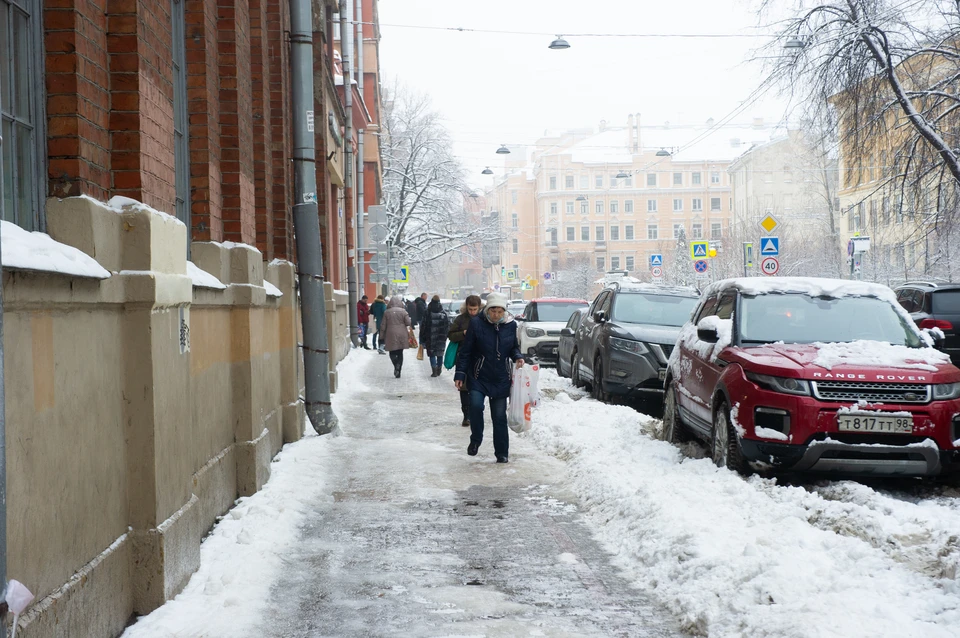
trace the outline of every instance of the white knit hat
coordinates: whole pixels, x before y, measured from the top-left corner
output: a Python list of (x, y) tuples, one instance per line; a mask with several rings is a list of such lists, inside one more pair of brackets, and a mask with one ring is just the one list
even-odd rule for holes
[(507, 300), (506, 296), (500, 293), (493, 292), (489, 294), (486, 299), (486, 308), (497, 307), (503, 308), (505, 311), (507, 304)]

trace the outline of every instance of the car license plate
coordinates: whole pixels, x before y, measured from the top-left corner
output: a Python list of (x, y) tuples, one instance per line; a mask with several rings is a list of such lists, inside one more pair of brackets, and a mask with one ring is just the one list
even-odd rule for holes
[(665, 380), (666, 374), (666, 369), (660, 369), (658, 372), (658, 379), (661, 381)]
[(909, 434), (913, 432), (913, 421), (912, 417), (877, 414), (853, 414), (838, 415), (838, 430), (845, 432)]

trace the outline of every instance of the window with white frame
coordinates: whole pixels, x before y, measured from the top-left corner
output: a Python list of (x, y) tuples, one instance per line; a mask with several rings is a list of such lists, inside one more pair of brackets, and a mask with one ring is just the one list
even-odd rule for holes
[(519, 252), (519, 242), (517, 238), (513, 238), (512, 241), (512, 253), (514, 254), (518, 254)]
[(673, 198), (673, 212), (683, 212), (683, 202), (682, 198)]
[(596, 175), (595, 176), (595, 182), (594, 184), (596, 189), (602, 189), (603, 187), (603, 176), (602, 174), (598, 174)]
[(628, 177), (624, 178), (623, 179), (623, 183), (625, 187), (632, 187), (632, 175), (628, 175)]
[(611, 175), (609, 179), (610, 188), (616, 188), (618, 183), (615, 175)]
[(711, 197), (710, 200), (710, 211), (721, 211), (721, 198), (717, 197)]
[(678, 186), (682, 186), (683, 182), (683, 176), (682, 172), (673, 172), (673, 185)]
[(603, 257), (597, 257), (596, 260), (596, 266), (598, 271), (604, 271), (605, 269), (605, 258)]
[(590, 226), (581, 226), (581, 241), (586, 241), (584, 242), (590, 241)]
[(46, 196), (46, 139), (44, 112), (44, 74), (42, 54), (43, 42), (41, 3), (6, 0), (0, 0), (0, 134), (2, 138), (2, 174), (0, 178), (0, 217), (30, 231), (41, 230), (43, 223), (41, 212)]
[(574, 214), (574, 202), (570, 201), (569, 201), (565, 203), (565, 206), (566, 214), (570, 215)]
[(555, 176), (550, 176), (549, 179), (549, 189), (552, 190), (556, 190), (557, 188), (557, 177)]
[(673, 226), (673, 238), (676, 239), (680, 237), (684, 229), (684, 225), (681, 223), (675, 223)]
[(558, 212), (558, 204), (555, 202), (551, 202), (550, 205), (550, 214), (555, 216)]
[(604, 212), (604, 204), (603, 200), (598, 199), (595, 203), (595, 212), (598, 214), (603, 214)]
[(570, 190), (574, 189), (574, 176), (570, 175), (566, 175), (568, 176), (565, 176), (565, 189)]
[(584, 190), (589, 188), (589, 175), (580, 175), (579, 182), (579, 187)]
[(605, 228), (601, 225), (597, 225), (594, 230), (595, 236), (595, 241), (600, 242), (605, 241)]
[(631, 241), (635, 239), (634, 230), (634, 225), (627, 225), (624, 227), (625, 235), (625, 240)]
[(555, 228), (550, 228), (548, 235), (548, 241), (551, 246), (556, 246), (558, 242), (558, 230)]
[(587, 201), (583, 201), (580, 206), (580, 210), (581, 214), (585, 215), (588, 214), (588, 203)]
[(647, 199), (647, 211), (650, 212), (657, 212), (657, 200), (653, 199), (649, 199), (648, 201)]
[(575, 241), (575, 227), (569, 226), (567, 227), (566, 228), (566, 240), (569, 241)]
[(635, 257), (631, 255), (625, 256), (625, 269), (629, 271), (633, 271), (635, 266)]
[(691, 239), (702, 239), (703, 235), (703, 228), (701, 223), (693, 223), (691, 230)]
[(712, 171), (711, 174), (711, 184), (719, 184), (721, 183), (721, 179), (720, 172), (718, 171)]
[(619, 241), (619, 234), (620, 229), (619, 225), (612, 225), (609, 227), (610, 241)]
[(658, 239), (658, 225), (647, 225), (647, 240), (654, 240)]
[(518, 203), (518, 191), (516, 190), (511, 190), (511, 201), (514, 205)]
[(655, 187), (657, 184), (657, 173), (647, 173), (646, 178), (646, 185), (649, 187)]
[(518, 228), (519, 226), (519, 221), (518, 214), (514, 211), (511, 215), (511, 224), (512, 228)]
[(692, 211), (697, 212), (702, 212), (703, 209), (702, 204), (702, 198), (692, 198), (691, 203), (691, 207)]
[(632, 214), (634, 211), (634, 207), (633, 200), (625, 200), (624, 203), (624, 212), (628, 214)]
[(722, 235), (722, 226), (721, 222), (711, 222), (711, 239), (721, 239)]
[(620, 256), (611, 256), (610, 260), (611, 270), (620, 270)]
[(699, 172), (692, 172), (691, 175), (691, 184), (694, 185), (701, 185), (701, 173)]
[(613, 214), (617, 214), (618, 212), (619, 204), (618, 200), (611, 200), (610, 203), (610, 213)]

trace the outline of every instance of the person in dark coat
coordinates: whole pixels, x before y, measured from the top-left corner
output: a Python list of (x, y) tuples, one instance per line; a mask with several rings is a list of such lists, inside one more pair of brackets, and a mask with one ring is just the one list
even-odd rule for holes
[(501, 293), (491, 293), (487, 298), (487, 304), (483, 311), (471, 319), (459, 351), (455, 382), (457, 389), (461, 389), (469, 376), (471, 435), (467, 453), (472, 456), (476, 455), (482, 441), (484, 425), (483, 415), (485, 398), (489, 399), (493, 428), (494, 449), (497, 463), (508, 463), (509, 439), (506, 409), (511, 387), (511, 362), (516, 362), (516, 367), (520, 369), (524, 364), (517, 336), (517, 324), (506, 310), (507, 298)]
[(378, 295), (376, 299), (370, 308), (370, 313), (375, 317), (375, 322), (376, 332), (373, 337), (373, 346), (381, 354), (385, 354), (382, 331), (382, 320), (387, 308), (383, 295)]
[(421, 323), (420, 332), (420, 341), (428, 355), (432, 370), (432, 377), (437, 377), (441, 375), (443, 358), (447, 340), (450, 321), (448, 315), (444, 310), (439, 296), (435, 294), (427, 308), (426, 314)]
[(418, 323), (418, 315), (416, 305), (413, 300), (407, 300), (404, 305), (406, 311), (411, 321), (411, 326), (416, 327)]
[(416, 311), (416, 324), (422, 323), (427, 317), (427, 293), (423, 292), (419, 298), (415, 299), (414, 303)]
[[(462, 344), (466, 334), (471, 319), (477, 315), (481, 309), (482, 301), (478, 295), (469, 295), (460, 309), (460, 314), (452, 321), (448, 334), (449, 341)], [(469, 379), (466, 379), (459, 391), (461, 406), (463, 416), (462, 427), (470, 427), (469, 401), (470, 397), (469, 390)]]
[(367, 341), (367, 336), (369, 324), (370, 308), (367, 301), (368, 297), (364, 294), (357, 304), (357, 312), (359, 332), (359, 336), (362, 348), (369, 349)]

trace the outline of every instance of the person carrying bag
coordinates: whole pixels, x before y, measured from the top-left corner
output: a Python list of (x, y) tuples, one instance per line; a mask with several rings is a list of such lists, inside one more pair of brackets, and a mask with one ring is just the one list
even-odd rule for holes
[(395, 378), (400, 378), (403, 362), (403, 351), (408, 347), (416, 347), (417, 343), (411, 325), (411, 320), (404, 307), (403, 300), (400, 295), (396, 295), (390, 299), (382, 324), (384, 332), (383, 342), (388, 351), (394, 367)]
[[(478, 314), (481, 308), (482, 300), (478, 295), (470, 295), (466, 299), (457, 316), (451, 323), (448, 333), (449, 344), (445, 356), (444, 365), (448, 370), (456, 367), (461, 345), (466, 335), (470, 320)], [(462, 427), (470, 427), (470, 406), (469, 379), (467, 379), (458, 393), (460, 397), (461, 409), (463, 416)]]

